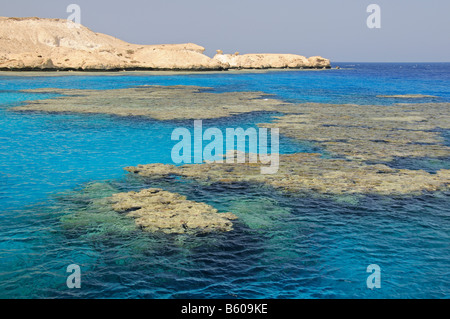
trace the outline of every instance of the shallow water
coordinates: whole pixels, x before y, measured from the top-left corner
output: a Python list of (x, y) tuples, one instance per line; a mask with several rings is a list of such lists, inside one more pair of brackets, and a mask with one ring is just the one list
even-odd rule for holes
[[(401, 197), (387, 196), (320, 196), (286, 195), (261, 186), (237, 185), (227, 188), (222, 185), (206, 185), (178, 180), (147, 181), (126, 176), (122, 167), (150, 163), (171, 163), (170, 152), (174, 142), (169, 139), (174, 127), (193, 123), (148, 120), (140, 118), (121, 118), (113, 116), (10, 112), (8, 108), (24, 101), (52, 97), (48, 94), (24, 93), (17, 90), (39, 88), (110, 89), (152, 84), (165, 85), (196, 85), (214, 88), (214, 92), (259, 90), (288, 101), (390, 105), (394, 103), (450, 102), (450, 64), (340, 64), (341, 70), (272, 72), (255, 74), (207, 73), (162, 76), (140, 75), (39, 76), (0, 76), (0, 297), (13, 298), (60, 297), (112, 298), (354, 298), (444, 298), (450, 294), (450, 209), (448, 192)], [(117, 191), (137, 190), (145, 187), (160, 187), (187, 195), (189, 199), (207, 202), (222, 211), (231, 211), (240, 217), (233, 232), (196, 237), (152, 235), (142, 233), (121, 216), (105, 208), (101, 200)], [(205, 125), (220, 127), (255, 127), (256, 123), (267, 122), (274, 114), (259, 113), (209, 121)], [(435, 171), (449, 166), (449, 159), (431, 159), (409, 160), (399, 159), (390, 164), (395, 167)], [(82, 289), (67, 289), (65, 268), (74, 262), (82, 267)], [(366, 285), (368, 264), (379, 264), (382, 271), (382, 289), (369, 290)], [(323, 151), (310, 144), (302, 144), (282, 137), (281, 148), (282, 153)], [(406, 99), (380, 98), (376, 95), (413, 94), (433, 95), (438, 98)], [(448, 132), (442, 133), (448, 140)]]

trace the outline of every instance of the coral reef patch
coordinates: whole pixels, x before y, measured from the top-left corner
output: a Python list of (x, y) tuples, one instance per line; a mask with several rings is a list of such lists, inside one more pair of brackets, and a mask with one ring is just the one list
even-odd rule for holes
[(218, 231), (228, 231), (232, 230), (232, 224), (231, 220), (238, 219), (233, 213), (220, 213), (210, 205), (187, 200), (185, 196), (155, 188), (141, 190), (138, 192), (130, 191), (132, 192), (114, 194), (110, 199), (113, 209), (118, 212), (124, 212), (128, 216), (134, 218), (137, 225), (145, 231), (152, 232), (175, 233), (179, 234), (186, 233), (206, 233)]

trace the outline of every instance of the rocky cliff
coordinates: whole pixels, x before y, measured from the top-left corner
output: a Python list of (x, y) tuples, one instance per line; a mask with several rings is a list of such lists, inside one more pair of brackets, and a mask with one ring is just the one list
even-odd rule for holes
[(232, 54), (223, 54), (222, 51), (218, 50), (218, 54), (215, 55), (213, 59), (224, 64), (228, 64), (231, 69), (257, 69), (280, 68), (308, 69), (311, 68), (330, 68), (331, 66), (329, 60), (318, 56), (307, 58), (303, 56), (291, 54), (249, 54), (239, 55), (238, 53)]
[(256, 54), (241, 55), (230, 55), (218, 54), (213, 59), (203, 54), (204, 48), (193, 43), (181, 44), (143, 45), (131, 44), (104, 34), (96, 33), (85, 27), (62, 19), (24, 18), (16, 18), (0, 17), (0, 70), (7, 70), (140, 70), (224, 70), (232, 68), (244, 69), (275, 68), (321, 68), (330, 66), (329, 60), (318, 57), (307, 58), (296, 55)]

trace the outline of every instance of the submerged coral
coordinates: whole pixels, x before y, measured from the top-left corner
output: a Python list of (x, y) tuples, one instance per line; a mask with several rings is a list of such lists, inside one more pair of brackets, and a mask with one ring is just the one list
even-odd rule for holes
[(437, 130), (450, 129), (449, 103), (426, 103), (385, 106), (367, 105), (338, 105), (314, 103), (295, 104), (279, 101), (262, 92), (236, 92), (218, 93), (206, 92), (207, 88), (191, 86), (143, 86), (134, 88), (110, 90), (106, 91), (92, 90), (40, 89), (31, 92), (47, 92), (63, 94), (56, 98), (33, 101), (28, 104), (11, 108), (16, 111), (33, 111), (113, 114), (120, 116), (143, 116), (158, 120), (209, 119), (227, 117), (232, 115), (260, 111), (284, 113), (272, 123), (262, 123), (260, 127), (279, 128), (281, 134), (298, 140), (315, 142), (332, 155), (354, 160), (373, 161), (390, 161), (397, 157), (424, 157), (445, 158), (450, 156), (450, 148), (443, 143), (444, 139)]
[(113, 195), (110, 199), (113, 209), (118, 212), (125, 212), (127, 216), (135, 218), (136, 224), (146, 231), (152, 232), (175, 233), (207, 233), (217, 231), (228, 231), (232, 230), (232, 221), (238, 217), (231, 213), (220, 213), (211, 206), (206, 204), (187, 200), (185, 196), (155, 188), (150, 189), (145, 189), (139, 192), (118, 193)]
[(134, 88), (109, 90), (105, 91), (93, 90), (47, 89), (28, 90), (27, 92), (43, 92), (54, 93), (63, 95), (56, 98), (41, 100), (31, 101), (26, 105), (10, 108), (16, 111), (41, 111), (57, 113), (62, 112), (97, 114), (109, 114), (121, 116), (142, 116), (158, 120), (208, 119), (226, 117), (236, 114), (260, 111), (295, 111), (296, 105), (269, 98), (268, 94), (260, 92), (237, 92), (217, 93), (205, 92), (206, 88), (191, 86), (143, 86)]
[(126, 171), (148, 178), (160, 178), (164, 176), (181, 176), (185, 178), (192, 179), (206, 183), (262, 183), (285, 190), (295, 192), (314, 192), (324, 194), (381, 194), (385, 195), (400, 194), (411, 194), (448, 188), (450, 184), (450, 170), (439, 170), (435, 175), (421, 170), (394, 169), (382, 164), (370, 165), (359, 162), (340, 159), (331, 159), (321, 158), (320, 154), (298, 153), (296, 154), (280, 155), (280, 166), (277, 173), (265, 175), (260, 174), (260, 165), (256, 163), (235, 164), (231, 163), (207, 163), (200, 165), (187, 164), (182, 166), (177, 166), (165, 164), (158, 164), (140, 165), (133, 167), (125, 167)]
[(449, 169), (436, 170), (436, 175), (420, 170), (397, 169), (384, 165), (398, 158), (450, 158), (450, 149), (440, 132), (450, 129), (449, 103), (425, 103), (384, 106), (366, 105), (337, 105), (313, 103), (299, 104), (286, 103), (272, 98), (262, 92), (237, 92), (217, 93), (207, 92), (207, 88), (188, 86), (145, 86), (133, 88), (103, 91), (85, 90), (39, 89), (32, 92), (50, 92), (63, 94), (58, 98), (30, 102), (26, 105), (10, 108), (17, 111), (35, 111), (113, 114), (123, 116), (143, 116), (160, 120), (208, 119), (258, 111), (277, 112), (283, 114), (270, 123), (261, 123), (259, 127), (278, 128), (281, 134), (301, 142), (313, 142), (332, 158), (326, 158), (316, 154), (302, 154), (280, 155), (280, 168), (275, 174), (261, 175), (259, 163), (242, 165), (210, 163), (177, 167), (171, 165), (153, 164), (127, 168), (128, 171), (152, 178), (177, 175), (205, 182), (236, 183), (241, 182), (264, 183), (274, 187), (297, 192), (314, 192), (322, 194), (409, 194), (448, 188), (449, 181)]
[(311, 103), (301, 105), (301, 114), (291, 114), (279, 117), (274, 123), (260, 125), (261, 127), (280, 128), (280, 133), (298, 140), (313, 141), (335, 156), (342, 156), (353, 160), (376, 161), (390, 161), (396, 157), (423, 157), (446, 158), (450, 157), (450, 147), (444, 145), (444, 139), (437, 130), (444, 129), (450, 129), (450, 117), (448, 113), (450, 103), (428, 103), (386, 106), (356, 105), (335, 105)]
[(81, 188), (58, 194), (59, 204), (58, 211), (63, 213), (61, 220), (61, 225), (68, 233), (88, 237), (92, 240), (101, 239), (110, 236), (129, 236), (139, 230), (133, 220), (114, 211), (109, 203), (107, 199), (115, 193), (119, 192), (119, 188), (111, 182), (94, 182), (85, 185)]
[(438, 98), (437, 96), (418, 94), (400, 94), (398, 95), (379, 95), (376, 97), (383, 98), (397, 98), (412, 99), (431, 98)]

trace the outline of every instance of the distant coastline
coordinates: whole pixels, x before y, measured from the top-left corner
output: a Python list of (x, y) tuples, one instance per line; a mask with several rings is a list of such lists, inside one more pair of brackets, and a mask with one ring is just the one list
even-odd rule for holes
[(83, 26), (63, 19), (29, 18), (18, 18), (0, 17), (0, 71), (91, 71), (95, 72), (114, 71), (202, 71), (288, 69), (327, 69), (331, 68), (330, 60), (317, 56), (307, 58), (301, 55), (289, 54), (247, 54), (241, 55), (237, 52), (233, 54), (224, 54), (220, 49), (212, 59), (204, 54), (205, 48), (192, 43), (178, 44), (144, 45), (131, 44), (108, 35), (94, 32)]

